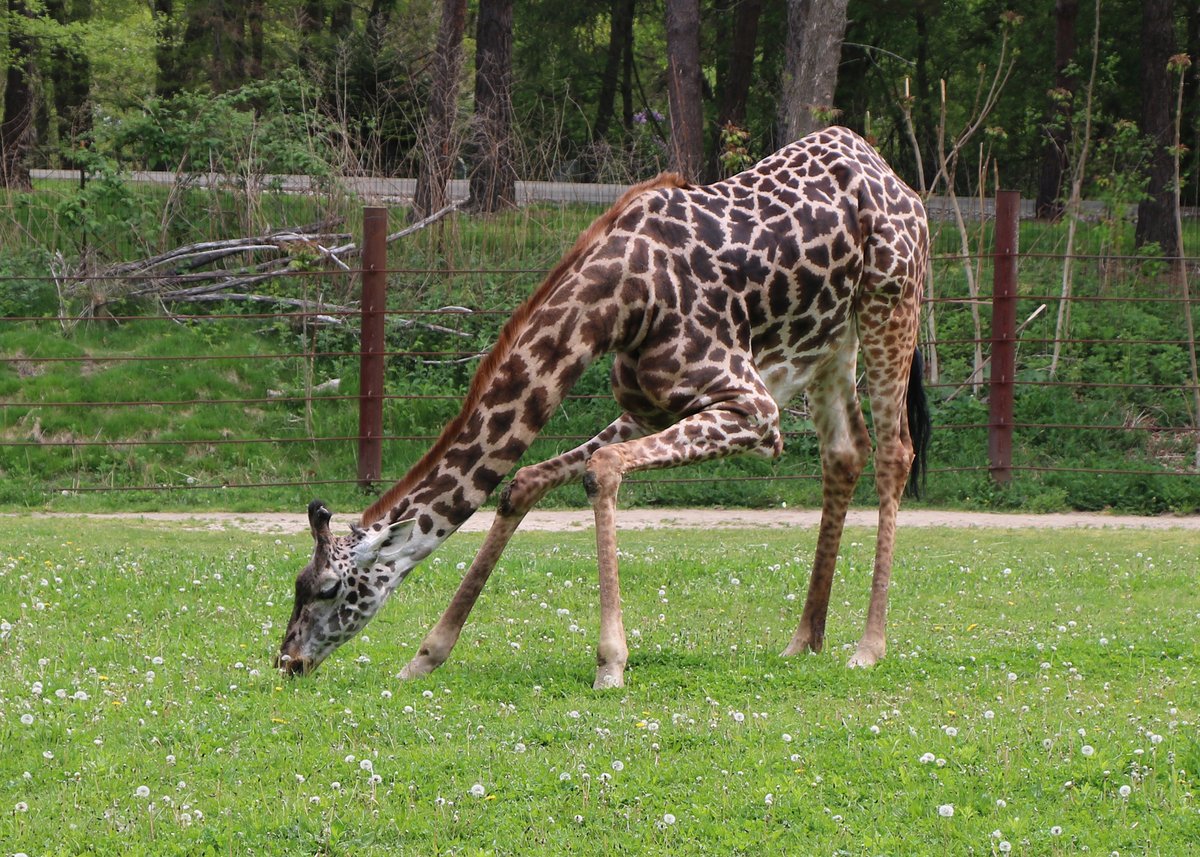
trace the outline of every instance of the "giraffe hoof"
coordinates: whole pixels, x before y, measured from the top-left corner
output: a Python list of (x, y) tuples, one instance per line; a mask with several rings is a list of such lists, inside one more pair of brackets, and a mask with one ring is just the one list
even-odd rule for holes
[(597, 670), (596, 678), (593, 685), (593, 689), (598, 690), (603, 690), (620, 688), (624, 688), (624, 682), (623, 669), (610, 667), (602, 667)]
[(413, 679), (425, 676), (433, 672), (440, 664), (433, 662), (432, 659), (418, 655), (402, 668), (397, 677), (403, 680)]
[(873, 666), (881, 660), (883, 656), (882, 652), (877, 652), (872, 648), (860, 644), (854, 655), (848, 660), (847, 667), (851, 669), (860, 668), (865, 668)]
[(800, 654), (806, 653), (817, 654), (821, 651), (823, 642), (820, 638), (815, 639), (807, 635), (796, 634), (785, 649), (781, 653), (781, 657), (791, 657)]

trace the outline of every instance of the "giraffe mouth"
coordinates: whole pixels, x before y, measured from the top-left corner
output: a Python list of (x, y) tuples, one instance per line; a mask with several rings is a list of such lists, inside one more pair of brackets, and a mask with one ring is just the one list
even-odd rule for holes
[(281, 653), (275, 656), (273, 664), (275, 668), (279, 670), (288, 677), (304, 676), (309, 674), (316, 668), (317, 663), (307, 658), (297, 657)]

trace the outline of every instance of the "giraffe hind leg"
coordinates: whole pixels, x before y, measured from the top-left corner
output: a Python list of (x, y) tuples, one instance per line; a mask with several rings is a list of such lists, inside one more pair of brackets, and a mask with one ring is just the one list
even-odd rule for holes
[(856, 485), (870, 453), (870, 440), (855, 388), (855, 364), (851, 350), (849, 362), (839, 362), (832, 371), (815, 380), (807, 394), (820, 445), (823, 499), (821, 520), (808, 593), (799, 624), (782, 656), (789, 656), (808, 651), (819, 652), (823, 644), (828, 606), (844, 522)]
[(903, 304), (882, 323), (873, 326), (861, 321), (860, 328), (875, 438), (875, 480), (879, 503), (879, 512), (875, 559), (866, 625), (855, 652), (847, 664), (851, 667), (872, 666), (885, 656), (886, 648), (886, 616), (894, 550), (897, 513), (915, 456), (906, 407), (910, 382), (910, 371), (916, 347), (917, 317), (915, 301), (911, 304)]

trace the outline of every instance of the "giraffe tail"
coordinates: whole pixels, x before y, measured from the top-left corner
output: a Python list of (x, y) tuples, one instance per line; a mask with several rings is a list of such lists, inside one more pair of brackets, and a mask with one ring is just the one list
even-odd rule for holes
[(908, 496), (919, 497), (925, 484), (928, 450), (932, 428), (932, 423), (928, 400), (923, 385), (924, 360), (919, 349), (914, 351), (911, 367), (906, 399), (906, 408), (910, 435), (914, 450), (914, 456), (905, 492)]

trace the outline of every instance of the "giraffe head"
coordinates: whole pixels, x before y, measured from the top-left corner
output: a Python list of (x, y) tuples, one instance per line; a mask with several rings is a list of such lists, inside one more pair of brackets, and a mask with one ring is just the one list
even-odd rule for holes
[(353, 526), (350, 535), (334, 537), (329, 526), (332, 514), (323, 502), (315, 499), (308, 507), (309, 524), (315, 543), (313, 557), (296, 577), (294, 606), (275, 665), (290, 675), (311, 673), (332, 651), (358, 633), (376, 613), (391, 592), (417, 563), (407, 547), (413, 524), (411, 520), (374, 524), (369, 529)]

